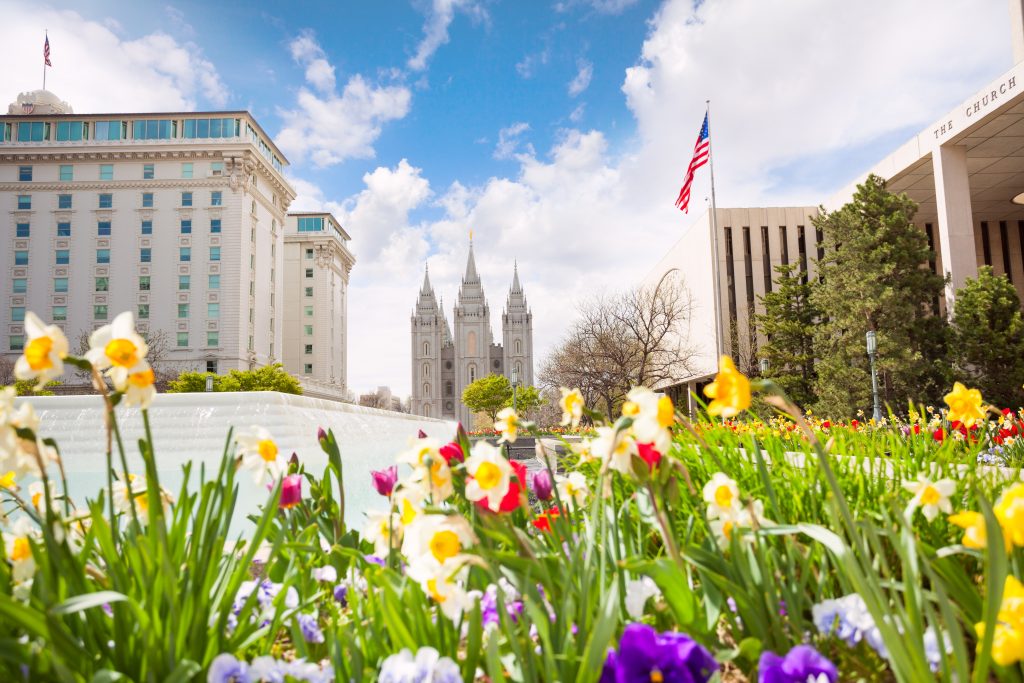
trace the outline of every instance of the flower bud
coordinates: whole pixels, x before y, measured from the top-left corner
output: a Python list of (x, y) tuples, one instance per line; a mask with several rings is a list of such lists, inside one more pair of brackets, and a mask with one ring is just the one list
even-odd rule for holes
[(418, 437), (419, 439), (423, 439), (428, 438), (428, 434), (421, 429), (419, 430), (418, 431)]
[(451, 442), (439, 448), (439, 452), (449, 466), (454, 462), (464, 462), (464, 454), (460, 445), (456, 442)]
[(322, 442), (327, 439), (327, 434), (323, 428), (319, 426), (318, 430), (317, 435), (318, 442)]
[(398, 480), (398, 469), (396, 464), (381, 470), (371, 471), (371, 475), (373, 486), (379, 494), (386, 497), (390, 497)]
[(288, 509), (294, 507), (301, 502), (302, 494), (302, 476), (297, 474), (287, 475), (283, 480), (280, 501), (280, 509)]
[(550, 472), (546, 469), (542, 469), (532, 474), (531, 479), (531, 486), (538, 499), (542, 501), (551, 500), (553, 487)]

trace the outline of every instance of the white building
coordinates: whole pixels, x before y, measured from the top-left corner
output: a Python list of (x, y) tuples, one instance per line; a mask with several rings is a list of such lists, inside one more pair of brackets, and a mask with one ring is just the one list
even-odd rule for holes
[(468, 426), (472, 426), (472, 414), (460, 399), (467, 384), (490, 374), (503, 375), (521, 385), (533, 385), (533, 329), (532, 313), (527, 304), (516, 265), (502, 318), (502, 344), (494, 344), (490, 319), (490, 311), (476, 266), (471, 242), (467, 263), (454, 312), (454, 335), (426, 272), (411, 320), (412, 392), (409, 412), (426, 416), (456, 419)]
[[(135, 311), (141, 332), (152, 334), (161, 329), (171, 336), (169, 359), (181, 368), (223, 372), (279, 362), (284, 356), (283, 335), (285, 215), (296, 193), (282, 174), (287, 160), (249, 113), (242, 111), (135, 114), (73, 114), (69, 105), (47, 91), (24, 92), (0, 120), (0, 194), (2, 295), (0, 353), (14, 359), (24, 344), (23, 318), (29, 310), (63, 327), (75, 352), (78, 337), (106, 323), (123, 310)], [(334, 368), (344, 374), (344, 362)]]
[(282, 312), (283, 357), (285, 369), (300, 378), (307, 393), (346, 399), (347, 379), (347, 299), (349, 276), (355, 260), (348, 246), (350, 237), (331, 213), (290, 213), (287, 217), (284, 239), (284, 267), (282, 273), (285, 297)]
[[(1022, 0), (1009, 0), (1015, 65), (896, 150), (822, 205), (831, 212), (851, 200), (856, 186), (872, 173), (885, 179), (891, 192), (904, 192), (920, 206), (913, 222), (927, 234), (936, 256), (935, 263), (921, 264), (949, 277), (950, 283), (940, 307), (949, 312), (954, 293), (985, 264), (1008, 276), (1024, 301), (1024, 16)], [(646, 285), (654, 287), (668, 273), (680, 271), (693, 295), (695, 306), (689, 340), (698, 352), (693, 372), (680, 383), (664, 389), (681, 395), (685, 389), (694, 392), (716, 372), (717, 349), (739, 357), (750, 351), (749, 340), (742, 339), (752, 310), (761, 308), (757, 298), (771, 287), (774, 265), (797, 259), (812, 278), (820, 240), (810, 221), (819, 211), (813, 207), (790, 208), (734, 208), (717, 210), (717, 245), (709, 211), (692, 224), (644, 280)]]

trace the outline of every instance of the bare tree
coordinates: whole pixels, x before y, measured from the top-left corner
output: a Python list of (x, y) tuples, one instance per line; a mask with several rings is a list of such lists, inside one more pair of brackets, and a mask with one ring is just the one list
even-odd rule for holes
[[(158, 383), (164, 383), (176, 379), (183, 372), (198, 370), (197, 362), (172, 360), (171, 355), (171, 334), (165, 329), (151, 330), (143, 335), (148, 347), (146, 358), (154, 372), (155, 378)], [(76, 338), (75, 355), (82, 356), (89, 350), (91, 331), (81, 330)], [(75, 376), (83, 383), (91, 383), (91, 378), (88, 372), (76, 369)]]
[(588, 405), (598, 405), (611, 414), (631, 388), (638, 386), (660, 387), (678, 382), (690, 373), (694, 351), (689, 342), (689, 326), (692, 310), (692, 298), (681, 277), (664, 278), (654, 290), (640, 288), (613, 295), (600, 295), (580, 306), (580, 314), (563, 341), (544, 362), (539, 375), (542, 386), (552, 389), (562, 386), (579, 388)]

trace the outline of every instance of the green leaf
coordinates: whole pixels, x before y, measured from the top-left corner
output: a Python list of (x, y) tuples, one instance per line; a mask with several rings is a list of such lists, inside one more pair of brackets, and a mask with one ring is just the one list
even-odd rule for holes
[(50, 612), (57, 615), (70, 614), (111, 603), (129, 600), (129, 598), (122, 593), (111, 591), (102, 591), (94, 593), (90, 593), (73, 597), (66, 600), (62, 603), (52, 608)]

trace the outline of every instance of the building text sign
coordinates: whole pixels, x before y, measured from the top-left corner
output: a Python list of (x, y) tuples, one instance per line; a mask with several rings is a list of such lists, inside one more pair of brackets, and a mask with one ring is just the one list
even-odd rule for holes
[(980, 119), (1009, 102), (1013, 98), (1020, 94), (1022, 85), (1024, 85), (1024, 67), (1017, 67), (978, 93), (932, 127), (932, 143), (942, 143), (954, 135), (963, 131)]

